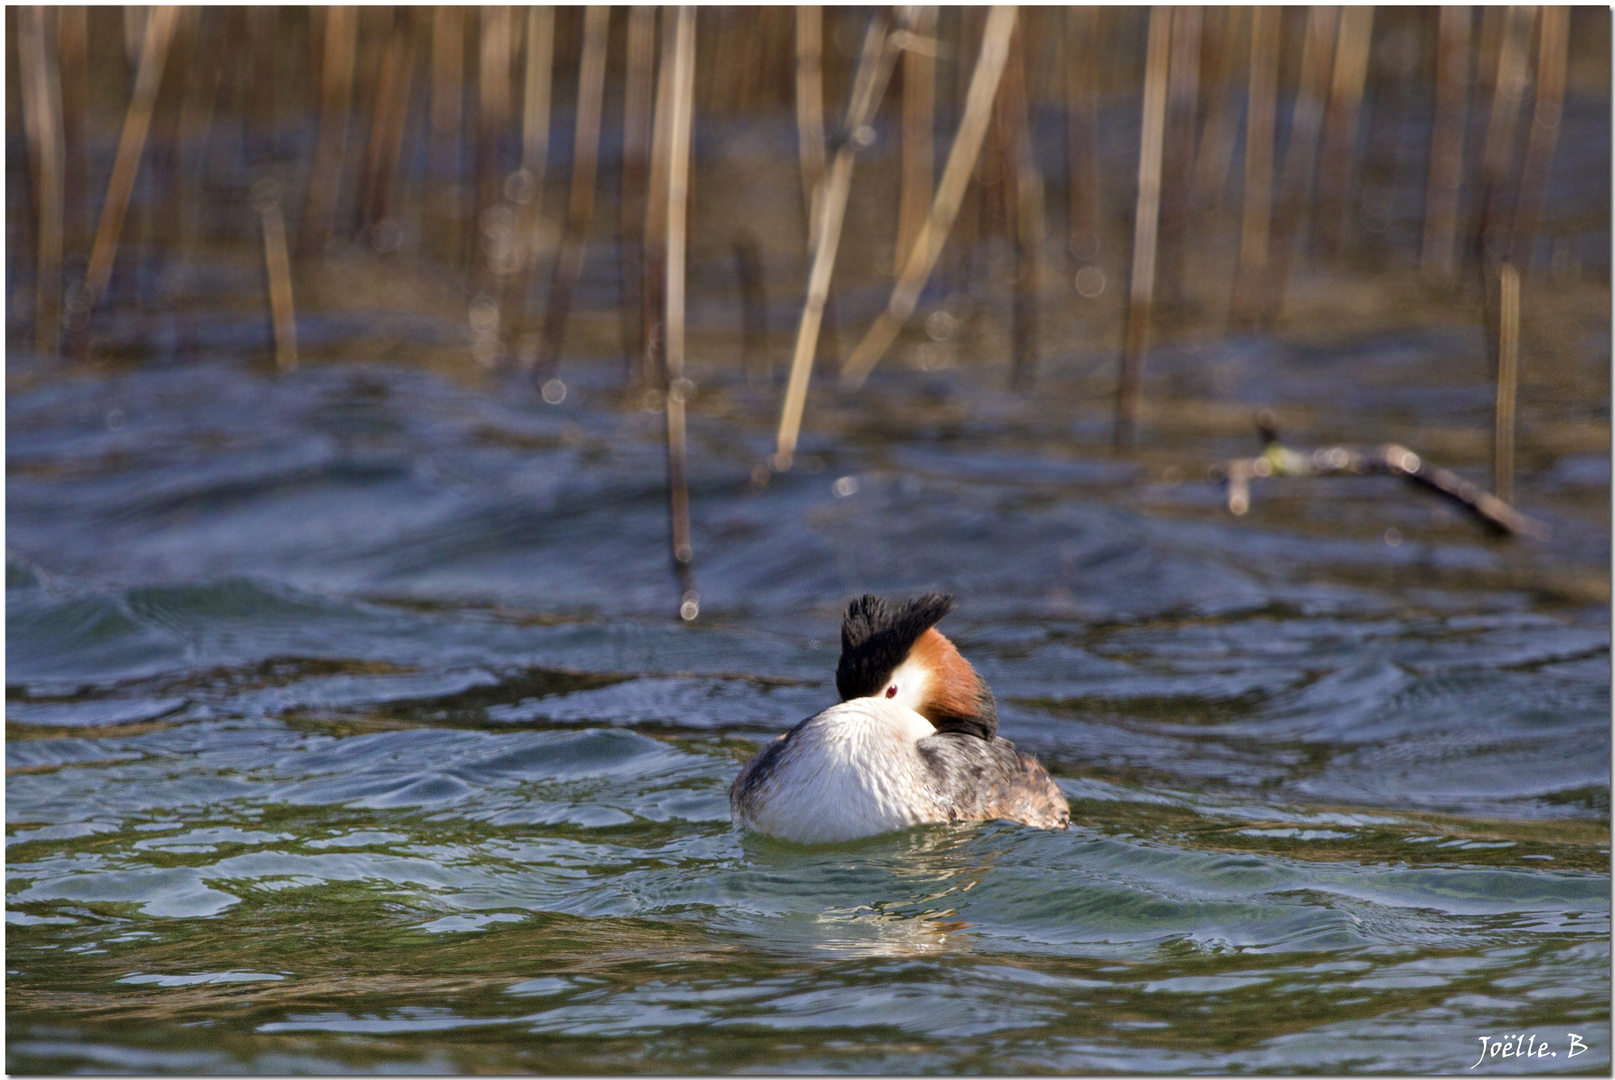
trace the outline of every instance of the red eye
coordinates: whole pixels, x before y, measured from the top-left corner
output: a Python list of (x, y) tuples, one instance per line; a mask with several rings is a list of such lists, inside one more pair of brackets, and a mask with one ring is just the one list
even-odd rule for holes
[(895, 697), (898, 690), (897, 686), (895, 684), (888, 686), (885, 692), (885, 697), (889, 699)]

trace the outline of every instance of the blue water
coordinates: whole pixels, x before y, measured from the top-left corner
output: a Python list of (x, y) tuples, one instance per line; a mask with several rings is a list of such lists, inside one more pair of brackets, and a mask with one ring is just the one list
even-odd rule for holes
[[(1466, 1071), (1486, 1037), (1526, 1032), (1568, 1054), (1570, 1031), (1588, 1048), (1550, 1068), (1609, 1069), (1608, 399), (1589, 448), (1523, 456), (1520, 505), (1552, 527), (1547, 542), (1495, 540), (1428, 497), (1385, 480), (1270, 481), (1244, 519), (1228, 517), (1205, 463), (1253, 449), (1253, 436), (1155, 424), (1138, 458), (1110, 457), (1099, 366), (1080, 353), (1050, 361), (1039, 395), (1010, 394), (968, 370), (882, 371), (859, 400), (815, 396), (799, 468), (755, 490), (750, 470), (769, 451), (777, 392), (715, 367), (698, 371), (690, 445), (700, 618), (683, 625), (666, 551), (662, 426), (604, 365), (570, 365), (564, 402), (550, 407), (525, 383), (320, 355), (301, 369), (284, 377), (230, 358), (66, 369), (14, 358), (7, 404), (7, 1053), (11, 1071), (1067, 1071)], [(945, 628), (998, 693), (1004, 733), (1048, 762), (1073, 808), (1070, 831), (939, 826), (824, 850), (740, 835), (728, 822), (726, 786), (756, 745), (832, 700), (838, 609), (852, 593), (935, 588), (959, 595)], [(1274, 371), (1267, 402), (1337, 397), (1328, 425), (1294, 432), (1296, 442), (1397, 437), (1398, 408), (1485, 430), (1485, 373), (1452, 367), (1470, 337), (1437, 329), (1303, 347), (1250, 340), (1218, 346), (1223, 382)], [(1151, 362), (1152, 393), (1194, 407), (1196, 354), (1166, 347)], [(1533, 425), (1575, 422), (1584, 399), (1546, 394)], [(347, 327), (311, 318), (310, 336), (362, 350)], [(1488, 1071), (1542, 1071), (1517, 1059), (1494, 1059)]]

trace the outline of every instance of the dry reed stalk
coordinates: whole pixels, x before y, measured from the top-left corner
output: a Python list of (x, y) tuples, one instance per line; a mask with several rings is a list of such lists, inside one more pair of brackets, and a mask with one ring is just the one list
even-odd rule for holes
[(1118, 451), (1130, 446), (1134, 440), (1140, 370), (1146, 346), (1154, 287), (1157, 231), (1167, 107), (1168, 66), (1173, 28), (1168, 10), (1158, 6), (1151, 9), (1142, 116), (1140, 157), (1131, 282), (1125, 341), (1119, 376), (1114, 441)]
[[(901, 196), (894, 272), (900, 272), (928, 210), (933, 191), (934, 175), (935, 75), (936, 59), (932, 50), (913, 48), (905, 52), (902, 85), (903, 107)], [(915, 33), (930, 36), (935, 34), (937, 10), (933, 5), (916, 8), (913, 27)]]
[(138, 231), (142, 241), (141, 278), (153, 283), (163, 271), (163, 256), (177, 238), (182, 246), (186, 233), (187, 203), (182, 185), (182, 127), (185, 99), (194, 85), (201, 7), (180, 5), (171, 37), (165, 76), (155, 102), (148, 138), (148, 167), (156, 196), (139, 201)]
[(1494, 436), (1494, 468), (1493, 487), (1496, 497), (1507, 503), (1513, 503), (1514, 444), (1519, 335), (1519, 276), (1512, 263), (1503, 262), (1498, 270), (1499, 299), (1497, 387)]
[(523, 357), (524, 366), (531, 364), (542, 378), (558, 363), (573, 296), (582, 271), (588, 231), (593, 218), (610, 7), (592, 4), (585, 11), (573, 156), (573, 169), (567, 220), (555, 268), (536, 358)]
[(987, 130), (998, 89), (1009, 56), (1010, 40), (1016, 21), (1016, 6), (994, 6), (988, 14), (980, 53), (976, 61), (959, 126), (930, 211), (886, 307), (847, 360), (841, 374), (842, 385), (853, 390), (861, 385), (911, 316), (956, 219)]
[(1187, 234), (1200, 84), (1199, 70), (1204, 16), (1198, 6), (1180, 5), (1171, 7), (1170, 55), (1167, 67), (1167, 111), (1162, 153), (1159, 220), (1157, 227), (1157, 289), (1167, 301), (1181, 296), (1185, 277), (1183, 264), (1188, 252)]
[(1012, 36), (1010, 55), (995, 104), (1008, 138), (1004, 198), (1013, 223), (1014, 291), (1012, 305), (1012, 354), (1011, 385), (1022, 389), (1035, 381), (1038, 356), (1039, 299), (1044, 233), (1044, 184), (1034, 158), (1029, 114), (1030, 100), (1022, 24), (1017, 26)]
[(1482, 274), (1490, 276), (1489, 267), (1509, 249), (1510, 222), (1505, 194), (1516, 144), (1519, 112), (1528, 81), (1528, 46), (1535, 12), (1530, 7), (1510, 7), (1500, 36), (1495, 78), (1482, 161), (1482, 181), (1481, 210), (1473, 233), (1473, 249), (1482, 265)]
[(35, 348), (41, 355), (55, 357), (60, 351), (62, 317), (63, 214), (65, 154), (60, 76), (57, 66), (56, 28), (50, 24), (52, 12), (43, 6), (27, 6), (18, 11), (18, 54), (25, 126), (33, 184), (38, 243), (36, 267)]
[(1333, 254), (1340, 242), (1352, 169), (1360, 109), (1367, 73), (1374, 12), (1374, 6), (1346, 6), (1341, 9), (1329, 95), (1318, 168), (1318, 214), (1316, 236), (1320, 252)]
[[(178, 126), (180, 179), (174, 187), (180, 194), (177, 222), (182, 235), (181, 265), (188, 267), (193, 246), (206, 224), (209, 149), (214, 139), (214, 131), (230, 78), (235, 44), (228, 36), (230, 11), (199, 9), (196, 31), (196, 60), (185, 90)], [(193, 147), (195, 167), (185, 168), (184, 158), (188, 147)]]
[(675, 51), (669, 141), (669, 180), (667, 188), (666, 332), (666, 360), (669, 384), (666, 399), (668, 446), (670, 528), (672, 557), (681, 579), (680, 617), (691, 622), (699, 614), (699, 599), (689, 572), (693, 561), (689, 507), (685, 406), (690, 384), (684, 375), (685, 299), (685, 265), (687, 230), (687, 207), (693, 114), (695, 9), (685, 5), (678, 10), (675, 33)]
[[(476, 202), (472, 220), (475, 231), (484, 229), (486, 212), (500, 204), (504, 177), (502, 143), (510, 124), (512, 109), (512, 9), (506, 5), (483, 5), (481, 10), (478, 76), (477, 151), (475, 156), (477, 179), (475, 184)], [(508, 254), (513, 237), (507, 235), (492, 247), (496, 256), (501, 249)]]
[(440, 256), (464, 259), (467, 248), (463, 217), (463, 195), (461, 191), (464, 93), (464, 8), (437, 6), (433, 11), (432, 46), (432, 81), (429, 152), (431, 161), (429, 172), (438, 181), (429, 185), (437, 194), (435, 235)]
[(1467, 119), (1468, 85), (1471, 61), (1469, 47), (1472, 14), (1469, 7), (1447, 6), (1439, 8), (1435, 116), (1432, 129), (1421, 268), (1428, 281), (1445, 284), (1454, 276), (1459, 191), (1462, 183), (1463, 151)]
[(85, 124), (88, 111), (88, 9), (82, 5), (68, 5), (58, 9), (58, 60), (64, 152), (63, 182), (64, 196), (63, 233), (65, 250), (82, 250), (86, 238), (88, 214), (88, 158), (85, 134)]
[(796, 114), (798, 130), (798, 145), (808, 237), (807, 248), (810, 253), (818, 246), (818, 207), (827, 166), (823, 113), (822, 40), (822, 8), (817, 5), (799, 5), (796, 10)]
[(1532, 261), (1532, 247), (1540, 224), (1563, 108), (1571, 11), (1565, 6), (1544, 6), (1539, 11), (1540, 38), (1534, 113), (1521, 174), (1514, 226), (1507, 258), (1516, 268), (1528, 270)]
[[(415, 48), (412, 18), (400, 10), (387, 37), (377, 76), (377, 90), (361, 188), (361, 222), (371, 232), (391, 216), (415, 66)], [(382, 238), (378, 235), (371, 235), (373, 244)]]
[[(522, 164), (518, 183), (511, 195), (517, 203), (512, 234), (503, 265), (495, 268), (502, 280), (498, 309), (503, 334), (521, 325), (539, 260), (544, 184), (546, 180), (550, 131), (554, 49), (555, 8), (549, 6), (530, 6), (526, 22), (527, 53), (523, 78), (522, 135)], [(534, 346), (523, 342), (514, 343), (518, 356), (531, 351)]]
[(111, 274), (139, 163), (150, 127), (153, 109), (160, 86), (178, 13), (176, 7), (165, 5), (155, 8), (146, 23), (134, 87), (123, 126), (86, 273), (85, 292), (86, 309), (91, 309), (105, 293)]
[(1069, 6), (1065, 23), (1064, 54), (1067, 135), (1069, 253), (1079, 268), (1094, 261), (1101, 251), (1102, 216), (1098, 148), (1097, 93), (1099, 9), (1093, 6)]
[(1495, 89), (1499, 55), (1505, 23), (1510, 9), (1504, 5), (1483, 5), (1479, 38), (1475, 59), (1477, 65), (1475, 93), (1479, 99), (1489, 101)]
[(871, 18), (863, 44), (835, 154), (820, 202), (818, 238), (808, 284), (807, 295), (800, 321), (772, 466), (777, 471), (788, 471), (793, 461), (817, 340), (841, 234), (856, 151), (873, 142), (874, 134), (869, 125), (875, 116), (895, 59), (887, 15), (883, 10)]
[(310, 169), (302, 226), (302, 248), (307, 253), (317, 253), (325, 247), (332, 229), (341, 182), (350, 117), (357, 39), (358, 8), (350, 6), (332, 6), (327, 11), (320, 87), (321, 111), (315, 149)]
[(676, 16), (673, 9), (664, 7), (661, 16), (661, 52), (656, 83), (648, 197), (646, 211), (641, 310), (645, 381), (650, 385), (666, 385), (663, 321), (664, 315), (667, 207), (670, 160), (671, 111), (673, 107), (673, 77), (676, 60), (676, 35), (672, 24)]
[(124, 50), (128, 65), (132, 71), (137, 71), (148, 29), (149, 19), (153, 9), (144, 5), (124, 5), (122, 9), (124, 37)]
[(625, 67), (623, 161), (621, 176), (619, 240), (620, 295), (624, 349), (630, 379), (639, 379), (648, 385), (654, 373), (645, 368), (646, 348), (643, 317), (645, 225), (656, 64), (656, 8), (644, 4), (629, 8)]
[[(945, 270), (948, 291), (971, 295), (976, 277), (977, 257), (984, 245), (977, 243), (987, 215), (986, 199), (993, 155), (993, 128), (990, 119), (974, 162), (970, 182), (966, 183), (960, 207), (949, 236), (957, 241), (948, 247), (948, 258)], [(976, 65), (981, 53), (986, 19), (986, 7), (972, 5), (958, 8), (958, 39), (955, 68), (954, 125), (961, 123)]]
[(1240, 256), (1232, 303), (1232, 318), (1236, 325), (1249, 325), (1260, 312), (1268, 259), (1271, 222), (1274, 142), (1282, 8), (1264, 6), (1253, 9), (1251, 29), (1250, 62)]
[(555, 10), (552, 6), (533, 6), (528, 9), (527, 28), (527, 49), (523, 93), (522, 138), (522, 167), (527, 173), (527, 184), (535, 211), (541, 202), (541, 191), (546, 175), (551, 119)]
[(248, 80), (251, 90), (247, 97), (251, 122), (243, 136), (243, 142), (263, 141), (265, 156), (273, 156), (277, 145), (276, 107), (278, 90), (277, 71), (279, 32), (279, 7), (259, 5), (248, 8), (246, 37), (250, 51)]
[(1297, 235), (1301, 232), (1311, 207), (1321, 123), (1330, 77), (1339, 10), (1333, 7), (1313, 6), (1309, 11), (1296, 96), (1280, 184), (1268, 279), (1264, 284), (1262, 300), (1264, 318), (1271, 321), (1281, 307)]
[(1244, 34), (1250, 8), (1212, 8), (1207, 15), (1213, 18), (1214, 34), (1208, 34), (1208, 49), (1211, 59), (1205, 79), (1209, 104), (1194, 164), (1194, 199), (1196, 203), (1214, 205), (1219, 203), (1226, 188), (1238, 133), (1239, 113), (1233, 104), (1238, 45)]
[(275, 354), (278, 369), (283, 372), (294, 371), (298, 364), (296, 330), (289, 253), (278, 184), (272, 180), (261, 180), (255, 186), (254, 195), (261, 220)]

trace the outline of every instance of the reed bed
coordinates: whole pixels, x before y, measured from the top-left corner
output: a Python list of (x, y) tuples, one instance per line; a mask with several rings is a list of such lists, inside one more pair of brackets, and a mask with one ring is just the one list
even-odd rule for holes
[[(1113, 8), (681, 9), (585, 7), (221, 9), (121, 7), (8, 8), (10, 169), (26, 191), (26, 213), (8, 216), (8, 264), (14, 273), (7, 333), (42, 355), (84, 358), (118, 305), (147, 303), (124, 245), (132, 202), (147, 207), (132, 225), (144, 258), (185, 260), (193, 250), (251, 244), (264, 271), (265, 353), (285, 373), (298, 365), (295, 295), (328, 306), (319, 268), (350, 251), (426, 264), (461, 284), (470, 368), (532, 375), (544, 401), (560, 401), (577, 318), (614, 320), (626, 387), (667, 412), (671, 544), (685, 612), (695, 611), (685, 437), (687, 275), (725, 258), (746, 379), (779, 395), (776, 449), (756, 479), (791, 467), (811, 406), (812, 367), (836, 361), (838, 328), (858, 339), (838, 371), (842, 388), (861, 388), (883, 356), (926, 346), (914, 317), (929, 305), (949, 320), (1001, 304), (1009, 329), (1002, 357), (1013, 388), (1030, 389), (1071, 310), (1111, 312), (1116, 354), (1114, 443), (1127, 454), (1150, 437), (1143, 374), (1150, 341), (1190, 323), (1232, 333), (1281, 324), (1295, 270), (1371, 276), (1413, 266), (1434, 302), (1468, 304), (1491, 342), (1498, 379), (1496, 489), (1506, 500), (1512, 475), (1513, 384), (1529, 364), (1532, 277), (1579, 265), (1570, 236), (1609, 224), (1559, 218), (1549, 197), (1568, 93), (1608, 94), (1607, 12), (1565, 8)], [(801, 193), (796, 228), (702, 211), (717, 168), (701, 132), (791, 128)], [(1404, 244), (1365, 234), (1372, 185), (1390, 174), (1424, 192), (1418, 227)], [(846, 272), (890, 295), (878, 314), (837, 319), (836, 282)], [(587, 265), (610, 260), (617, 274), (614, 308), (580, 287)], [(1422, 160), (1409, 162), (1394, 125), (1425, 114)], [(880, 222), (882, 238), (852, 237), (860, 262), (838, 267), (848, 222)], [(768, 301), (793, 293), (801, 300), (790, 347)], [(1213, 250), (1227, 253), (1217, 300), (1198, 282)], [(1125, 304), (1105, 283), (1130, 267)], [(725, 235), (705, 237), (691, 223), (722, 220)]]

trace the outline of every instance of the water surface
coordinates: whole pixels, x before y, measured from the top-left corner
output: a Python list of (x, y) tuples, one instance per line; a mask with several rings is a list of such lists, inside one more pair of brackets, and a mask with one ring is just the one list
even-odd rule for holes
[[(681, 625), (666, 557), (660, 417), (621, 397), (614, 369), (574, 365), (560, 406), (521, 383), (450, 378), (397, 364), (320, 361), (282, 378), (229, 358), (60, 372), (14, 359), (8, 404), (7, 703), (8, 1068), (13, 1071), (1297, 1071), (1466, 1071), (1485, 1036), (1533, 1031), (1563, 1052), (1574, 1030), (1589, 1049), (1552, 1069), (1609, 1069), (1608, 396), (1590, 448), (1524, 458), (1521, 505), (1553, 527), (1547, 543), (1495, 541), (1430, 499), (1381, 480), (1271, 483), (1245, 519), (1226, 517), (1204, 463), (1250, 449), (1251, 437), (1158, 427), (1142, 459), (1115, 460), (1083, 356), (1052, 362), (1039, 395), (1008, 394), (965, 370), (881, 372), (859, 402), (817, 399), (800, 468), (755, 492), (749, 471), (768, 449), (776, 393), (719, 370), (702, 371), (691, 436), (700, 619)], [(833, 848), (803, 849), (737, 833), (728, 822), (726, 787), (757, 744), (833, 700), (837, 610), (853, 593), (934, 587), (959, 594), (946, 628), (997, 691), (1004, 733), (1048, 762), (1072, 804), (1073, 828), (1054, 834), (996, 824), (929, 828)], [(1480, 335), (1432, 329), (1302, 349), (1255, 341), (1158, 354), (1150, 385), (1165, 401), (1193, 399), (1192, 371), (1278, 372), (1265, 400), (1338, 395), (1337, 427), (1392, 438), (1397, 409), (1485, 429), (1484, 371), (1451, 365)], [(1590, 404), (1545, 392), (1529, 423), (1574, 425)], [(1364, 381), (1364, 355), (1391, 374)]]

